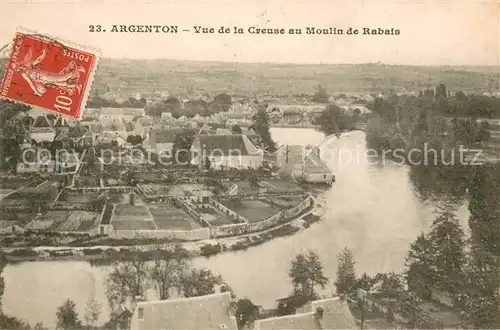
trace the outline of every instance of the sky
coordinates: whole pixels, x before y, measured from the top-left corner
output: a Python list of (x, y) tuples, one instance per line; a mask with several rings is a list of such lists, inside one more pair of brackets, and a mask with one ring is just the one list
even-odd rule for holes
[[(4, 1), (0, 5), (0, 39), (2, 46), (10, 42), (18, 26), (23, 27), (76, 43), (100, 49), (103, 57), (152, 59), (159, 58), (184, 60), (295, 63), (369, 63), (380, 62), (390, 64), (419, 65), (500, 65), (500, 2), (404, 1), (353, 2), (339, 1), (241, 1), (141, 2), (137, 1), (121, 3), (106, 1)], [(308, 26), (323, 28), (334, 27), (346, 30), (350, 27), (357, 29), (368, 28), (400, 29), (399, 35), (280, 35), (250, 35), (247, 28), (251, 26), (266, 28), (300, 28), (304, 30)], [(113, 25), (178, 25), (180, 30), (188, 29), (192, 32), (181, 32), (177, 34), (115, 33), (110, 32)], [(215, 34), (211, 35), (193, 34), (194, 25), (217, 28), (238, 26), (244, 28), (245, 34)], [(89, 25), (101, 25), (107, 32), (89, 32)]]

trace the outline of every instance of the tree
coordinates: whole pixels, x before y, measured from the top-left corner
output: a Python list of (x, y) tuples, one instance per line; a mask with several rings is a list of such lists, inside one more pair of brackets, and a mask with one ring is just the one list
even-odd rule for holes
[(80, 320), (78, 318), (78, 314), (75, 309), (76, 307), (75, 303), (72, 300), (68, 299), (59, 307), (58, 307), (56, 315), (57, 319), (57, 329), (78, 329), (82, 327)]
[(192, 268), (183, 274), (180, 281), (184, 297), (193, 297), (206, 295), (215, 293), (215, 287), (224, 284), (222, 277), (219, 275), (213, 274), (210, 270), (206, 269), (200, 269)]
[(412, 291), (407, 293), (403, 294), (396, 307), (394, 311), (405, 319), (403, 326), (407, 329), (431, 329), (436, 328), (436, 323), (429, 313), (422, 308), (422, 302)]
[(259, 316), (259, 311), (257, 306), (252, 303), (249, 299), (245, 298), (237, 300), (237, 309), (235, 314), (237, 322), (238, 329), (242, 329), (248, 324), (252, 324)]
[(97, 321), (98, 321), (101, 311), (101, 306), (98, 302), (94, 295), (92, 295), (86, 305), (86, 308), (84, 318), (86, 325), (86, 326), (90, 326), (91, 328), (95, 327)]
[(330, 104), (326, 106), (316, 123), (320, 123), (320, 130), (327, 135), (331, 135), (334, 134), (339, 135), (341, 130), (346, 128), (344, 124), (343, 114), (343, 110), (339, 107), (334, 104)]
[(338, 295), (343, 294), (351, 295), (355, 294), (356, 290), (356, 284), (357, 284), (355, 272), (355, 263), (353, 255), (351, 249), (345, 248), (338, 254), (337, 259), (338, 263), (337, 268), (337, 277), (335, 283), (336, 291)]
[(29, 324), (24, 321), (17, 318), (6, 315), (0, 313), (0, 329), (8, 329), (25, 330), (29, 330), (30, 328)]
[(228, 112), (232, 104), (232, 100), (231, 96), (225, 93), (221, 93), (221, 94), (216, 95), (213, 100), (209, 105), (211, 113)]
[(191, 159), (190, 149), (194, 139), (195, 132), (190, 129), (185, 129), (175, 135), (172, 149), (173, 161), (175, 163), (188, 165)]
[(465, 321), (475, 328), (496, 329), (500, 328), (500, 313), (498, 312), (500, 307), (500, 263), (497, 256), (488, 251), (480, 244), (473, 243), (467, 255), (467, 262), (465, 270), (465, 289), (459, 300), (459, 305), (465, 312)]
[(379, 291), (382, 297), (389, 298), (399, 298), (405, 290), (404, 283), (401, 275), (394, 272), (387, 273), (378, 273), (375, 278), (380, 285)]
[(234, 126), (233, 125), (231, 130), (232, 134), (242, 134), (242, 130), (240, 126), (236, 124)]
[(210, 157), (205, 157), (204, 161), (204, 165), (206, 170), (210, 170), (211, 166), (211, 162), (209, 158)]
[(325, 88), (320, 84), (319, 84), (317, 88), (318, 88), (316, 93), (313, 96), (312, 100), (313, 102), (324, 103), (328, 103), (329, 101), (329, 96)]
[(376, 278), (368, 276), (366, 273), (363, 273), (361, 277), (356, 281), (356, 288), (358, 288), (364, 290), (368, 292), (372, 291), (374, 287), (377, 282)]
[(141, 136), (139, 135), (129, 135), (127, 138), (127, 142), (128, 142), (133, 145), (137, 145), (141, 144), (143, 140)]
[(486, 251), (490, 252), (494, 255), (500, 256), (500, 222), (497, 220), (500, 219), (500, 182), (499, 178), (500, 172), (497, 166), (485, 166), (475, 168), (474, 176), (470, 185), (469, 194), (469, 209), (470, 213), (469, 224), (471, 230), (473, 241), (482, 245)]
[(431, 255), (434, 257), (429, 261), (435, 272), (434, 281), (435, 285), (441, 290), (454, 294), (458, 293), (463, 286), (463, 274), (465, 259), (465, 254), (464, 250), (465, 244), (464, 234), (456, 217), (450, 210), (444, 209), (433, 222), (429, 236), (429, 241), (431, 244)]
[(138, 296), (143, 296), (146, 289), (146, 283), (148, 272), (147, 263), (137, 257), (132, 260), (118, 263), (115, 263), (112, 268), (106, 279), (107, 293), (107, 297), (111, 306), (115, 304), (120, 304), (125, 302), (128, 300), (134, 300)]
[(258, 176), (254, 174), (251, 174), (248, 178), (249, 183), (250, 181), (250, 186), (253, 188), (259, 188), (259, 181), (260, 181)]
[(167, 300), (170, 296), (170, 289), (177, 288), (181, 292), (181, 278), (184, 272), (186, 273), (188, 265), (181, 259), (172, 259), (164, 260), (157, 258), (155, 258), (151, 267), (149, 271), (149, 276), (152, 282), (158, 289), (161, 300)]
[(206, 117), (210, 116), (209, 110), (208, 109), (208, 105), (205, 101), (201, 100), (189, 100), (191, 101), (187, 101), (184, 105), (184, 113), (188, 119), (196, 116), (197, 115), (203, 116)]
[(254, 114), (253, 119), (253, 123), (250, 127), (258, 134), (259, 134), (262, 140), (261, 143), (261, 147), (273, 153), (276, 149), (276, 143), (272, 139), (270, 131), (269, 120), (268, 113), (267, 115), (266, 107), (260, 104), (258, 111)]
[(5, 284), (3, 276), (3, 271), (7, 264), (7, 260), (5, 254), (5, 253), (0, 251), (0, 302), (3, 295), (5, 287)]
[(291, 267), (289, 271), (289, 275), (292, 280), (294, 288), (294, 294), (304, 297), (308, 302), (318, 297), (315, 291), (316, 286), (325, 287), (328, 282), (328, 278), (324, 275), (321, 261), (317, 253), (313, 251), (309, 251), (298, 254), (292, 262)]
[(411, 243), (409, 251), (405, 261), (406, 269), (406, 273), (405, 273), (409, 289), (409, 291), (414, 292), (420, 298), (429, 299), (431, 294), (431, 284), (434, 283), (435, 273), (433, 268), (434, 264), (434, 252), (430, 241), (426, 238), (424, 234), (420, 234), (413, 243)]
[(147, 108), (147, 111), (150, 116), (160, 117), (163, 112), (171, 113), (174, 118), (180, 118), (182, 105), (180, 100), (174, 96), (169, 96), (168, 98), (157, 103)]

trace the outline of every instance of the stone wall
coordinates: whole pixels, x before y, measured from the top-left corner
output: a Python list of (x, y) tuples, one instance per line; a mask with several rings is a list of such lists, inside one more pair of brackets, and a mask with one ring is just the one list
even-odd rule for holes
[(195, 207), (192, 204), (188, 198), (183, 198), (177, 197), (174, 199), (174, 203), (179, 206), (187, 213), (192, 217), (201, 225), (204, 227), (211, 227), (211, 225), (206, 221), (205, 220), (200, 213), (196, 211)]
[(129, 193), (133, 188), (129, 186), (115, 186), (113, 187), (92, 187), (72, 188), (68, 187), (64, 188), (67, 189), (72, 193), (89, 194), (94, 193), (100, 191), (108, 191), (111, 193)]
[(239, 214), (223, 205), (215, 200), (211, 199), (210, 204), (221, 212), (229, 216), (237, 222), (240, 223), (248, 223), (247, 219), (239, 215)]
[[(284, 220), (291, 220), (310, 207), (313, 203), (313, 199), (311, 195), (309, 195), (299, 204), (292, 208), (280, 212), (262, 221), (250, 223), (245, 219), (240, 223), (214, 227), (210, 228), (212, 238), (216, 238), (230, 236), (235, 236), (253, 232), (265, 230), (273, 227)], [(243, 218), (223, 205), (212, 200), (211, 205), (218, 208), (225, 213), (230, 215), (234, 214), (243, 219)], [(227, 211), (231, 212), (226, 213)]]
[(110, 238), (119, 239), (145, 238), (156, 239), (169, 239), (174, 240), (193, 241), (209, 239), (210, 237), (210, 228), (201, 228), (199, 229), (190, 230), (182, 231), (160, 230), (118, 230), (112, 231), (109, 235)]

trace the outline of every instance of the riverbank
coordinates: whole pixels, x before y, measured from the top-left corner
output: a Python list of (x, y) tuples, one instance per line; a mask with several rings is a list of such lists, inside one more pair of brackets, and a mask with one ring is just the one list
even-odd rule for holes
[(243, 250), (262, 244), (278, 237), (293, 235), (307, 228), (320, 220), (320, 216), (313, 214), (313, 208), (305, 212), (297, 218), (288, 222), (263, 231), (248, 234), (235, 237), (189, 242), (154, 243), (145, 245), (99, 246), (79, 247), (72, 247), (68, 246), (62, 247), (43, 246), (31, 248), (3, 248), (2, 250), (6, 255), (7, 261), (11, 263), (40, 261), (86, 261), (100, 263), (137, 259), (144, 260), (152, 260), (157, 257), (166, 258), (192, 258), (200, 256), (209, 257), (224, 252)]

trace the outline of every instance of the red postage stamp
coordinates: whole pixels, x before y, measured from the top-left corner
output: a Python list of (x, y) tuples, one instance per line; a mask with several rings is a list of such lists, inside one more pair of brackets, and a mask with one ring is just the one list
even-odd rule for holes
[(77, 118), (81, 117), (90, 89), (99, 58), (99, 52), (86, 47), (74, 45), (35, 33), (24, 32), (17, 32), (14, 39), (10, 56), (2, 81), (0, 92), (0, 98), (6, 99), (38, 107)]

